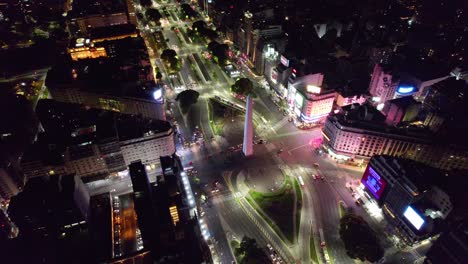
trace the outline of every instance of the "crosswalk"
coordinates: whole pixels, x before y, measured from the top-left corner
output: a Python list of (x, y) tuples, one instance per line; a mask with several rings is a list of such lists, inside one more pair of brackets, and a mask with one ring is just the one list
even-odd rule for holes
[(273, 126), (273, 130), (276, 131), (283, 127), (288, 123), (289, 123), (287, 115), (286, 117), (282, 117), (284, 118), (278, 122)]

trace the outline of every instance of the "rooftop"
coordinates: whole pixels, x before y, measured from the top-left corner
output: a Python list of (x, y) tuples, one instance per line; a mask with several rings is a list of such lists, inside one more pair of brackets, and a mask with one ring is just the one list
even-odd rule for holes
[(402, 97), (394, 99), (388, 101), (388, 103), (390, 103), (402, 108), (406, 108), (412, 105), (418, 104), (418, 102), (411, 96), (404, 96), (406, 97)]
[(95, 39), (100, 39), (129, 34), (133, 34), (137, 32), (135, 25), (131, 24), (118, 24), (120, 25), (115, 25), (107, 27), (103, 27), (91, 28), (90, 33), (90, 38), (94, 40)]
[(24, 157), (24, 160), (35, 160), (40, 159), (49, 164), (55, 164), (63, 162), (61, 154), (68, 148), (72, 159), (88, 156), (90, 151), (88, 142), (100, 144), (115, 140), (123, 141), (143, 137), (149, 134), (155, 134), (167, 132), (172, 128), (171, 124), (166, 121), (143, 118), (139, 116), (130, 115), (109, 111), (84, 107), (83, 105), (59, 102), (49, 99), (39, 100), (36, 111), (43, 127), (46, 132), (39, 135), (38, 141), (29, 148)]
[(444, 176), (442, 171), (419, 162), (413, 160), (384, 155), (373, 156), (373, 159), (384, 159), (388, 165), (394, 169), (397, 174), (393, 175), (399, 178), (404, 178), (408, 179), (410, 184), (417, 188), (417, 190), (413, 190), (421, 194), (425, 191), (431, 188), (432, 186), (437, 184)]
[(385, 116), (373, 107), (367, 104), (360, 105), (358, 104), (352, 104), (342, 108), (341, 112), (329, 115), (328, 120), (334, 123), (338, 123), (342, 126), (345, 126), (351, 128), (366, 130), (370, 132), (387, 134), (390, 138), (392, 135), (399, 136), (404, 136), (412, 138), (419, 141), (428, 141), (432, 135), (430, 131), (424, 128), (412, 126), (397, 127), (395, 126), (389, 126), (385, 124)]
[(64, 58), (49, 71), (46, 80), (46, 85), (54, 89), (65, 89), (74, 87), (83, 90), (94, 93), (103, 94), (121, 97), (130, 97), (150, 100), (154, 100), (152, 93), (156, 87), (149, 58), (143, 39), (139, 37), (134, 38), (130, 37), (123, 39), (99, 42), (94, 47), (105, 47), (107, 56), (93, 59), (85, 59), (73, 61), (69, 58)]
[(296, 89), (305, 95), (309, 98), (310, 97), (319, 96), (333, 93), (336, 91), (329, 89), (327, 89), (327, 87), (323, 82), (323, 77), (324, 77), (322, 73), (314, 73), (316, 74), (311, 74), (303, 76), (296, 78), (292, 84)]
[(72, 6), (72, 8), (69, 13), (70, 17), (77, 18), (90, 16), (95, 15), (101, 15), (117, 13), (125, 12), (126, 8), (125, 7), (125, 0), (74, 0)]

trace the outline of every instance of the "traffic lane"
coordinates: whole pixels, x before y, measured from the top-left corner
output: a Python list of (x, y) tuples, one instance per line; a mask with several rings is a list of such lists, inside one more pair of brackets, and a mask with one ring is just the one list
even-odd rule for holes
[(250, 219), (246, 214), (244, 210), (240, 206), (240, 205), (232, 200), (228, 200), (218, 204), (220, 211), (225, 212), (225, 216), (222, 217), (226, 222), (232, 232), (236, 234), (236, 236), (240, 241), (244, 235), (245, 236), (256, 239), (258, 245), (267, 253), (266, 246), (268, 244), (272, 244), (272, 242), (268, 240), (260, 230)]
[[(300, 187), (302, 188), (301, 214), (301, 218), (299, 230), (298, 244), (300, 248), (301, 253), (300, 258), (303, 263), (310, 263), (310, 240), (312, 229), (311, 223), (314, 218), (310, 193), (309, 188)], [(309, 184), (305, 179), (304, 182), (305, 184)]]
[(331, 257), (339, 263), (348, 263), (352, 260), (348, 257), (344, 248), (344, 245), (340, 238), (339, 233), (339, 220), (340, 220), (338, 204), (339, 204), (339, 197), (330, 186), (328, 183), (320, 180), (316, 180), (314, 185), (321, 207), (322, 226), (324, 234), (327, 249)]
[(207, 222), (208, 229), (212, 238), (213, 243), (216, 252), (223, 253), (218, 255), (222, 260), (221, 264), (222, 263), (231, 263), (234, 259), (231, 253), (229, 242), (226, 236), (226, 232), (223, 227), (223, 226), (219, 217), (219, 213), (216, 206), (202, 206), (206, 216), (202, 218)]

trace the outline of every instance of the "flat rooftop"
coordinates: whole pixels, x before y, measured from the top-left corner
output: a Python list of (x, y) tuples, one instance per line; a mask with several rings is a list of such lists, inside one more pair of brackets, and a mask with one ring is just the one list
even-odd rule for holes
[(81, 105), (77, 104), (58, 102), (54, 100), (47, 99), (40, 100), (36, 108), (36, 112), (43, 126), (47, 133), (57, 131), (57, 134), (65, 134), (71, 143), (76, 141), (80, 142), (80, 138), (91, 139), (98, 141), (105, 141), (109, 138), (116, 137), (120, 140), (124, 140), (142, 137), (149, 132), (156, 134), (166, 132), (172, 128), (169, 122), (160, 120), (145, 118), (138, 116), (91, 108), (87, 108)]
[(63, 164), (63, 159), (62, 155), (68, 147), (71, 159), (78, 159), (89, 156), (94, 154), (89, 143), (105, 143), (117, 140), (121, 141), (144, 137), (147, 134), (155, 134), (168, 132), (172, 127), (170, 123), (166, 121), (153, 119), (143, 118), (139, 116), (125, 114), (93, 108), (87, 108), (81, 105), (54, 101), (49, 99), (39, 101), (36, 110), (37, 115), (46, 133), (39, 134), (38, 140), (33, 145), (29, 147), (24, 156), (23, 161), (40, 159), (49, 164)]
[(135, 25), (131, 24), (118, 24), (120, 25), (115, 25), (107, 27), (103, 27), (91, 28), (90, 31), (90, 38), (93, 39), (97, 39), (108, 38), (110, 37), (124, 35), (137, 33), (137, 30)]
[(77, 18), (90, 16), (97, 15), (103, 15), (117, 13), (125, 12), (126, 10), (125, 0), (74, 0), (70, 11), (69, 16), (73, 18)]
[(339, 125), (358, 129), (366, 130), (370, 132), (380, 133), (389, 135), (390, 138), (391, 135), (400, 136), (404, 136), (413, 138), (416, 140), (426, 141), (430, 139), (433, 134), (427, 129), (419, 127), (414, 127), (408, 126), (404, 127), (388, 126), (385, 122), (385, 116), (373, 107), (366, 104), (362, 105), (354, 104), (343, 107), (341, 112), (335, 114), (331, 113), (327, 119), (334, 123), (339, 123)]
[(122, 97), (128, 97), (149, 100), (153, 100), (152, 93), (157, 86), (152, 75), (153, 70), (149, 60), (149, 56), (144, 42), (141, 37), (129, 37), (123, 39), (99, 42), (94, 47), (104, 47), (108, 57), (101, 57), (93, 59), (84, 59), (76, 61), (71, 60), (68, 55), (64, 58), (49, 71), (46, 80), (46, 85), (51, 89), (58, 89), (77, 88), (87, 92)]

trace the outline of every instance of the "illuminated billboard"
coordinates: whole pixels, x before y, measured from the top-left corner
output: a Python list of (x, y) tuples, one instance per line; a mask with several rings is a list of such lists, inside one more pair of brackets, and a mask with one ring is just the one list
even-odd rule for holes
[(295, 104), (294, 111), (298, 116), (301, 115), (303, 105), (304, 101), (304, 97), (300, 93), (296, 93), (295, 96)]
[(285, 66), (285, 67), (289, 67), (289, 60), (285, 57), (282, 55), (281, 54), (280, 60), (281, 64)]
[(387, 183), (386, 183), (384, 179), (380, 177), (374, 169), (370, 166), (368, 166), (365, 171), (361, 181), (366, 188), (378, 201), (380, 199)]
[(418, 231), (421, 228), (425, 221), (411, 206), (408, 206), (404, 212), (404, 216)]
[(276, 84), (277, 83), (278, 73), (276, 69), (277, 68), (273, 68), (271, 71), (271, 81)]
[(158, 89), (153, 92), (153, 96), (154, 100), (159, 101), (162, 99), (162, 89)]
[(315, 94), (320, 94), (321, 90), (321, 88), (317, 86), (313, 85), (307, 85), (306, 90), (307, 88), (307, 92)]
[(403, 95), (412, 93), (416, 91), (416, 88), (414, 86), (410, 85), (402, 85), (397, 88), (397, 93), (401, 94)]

